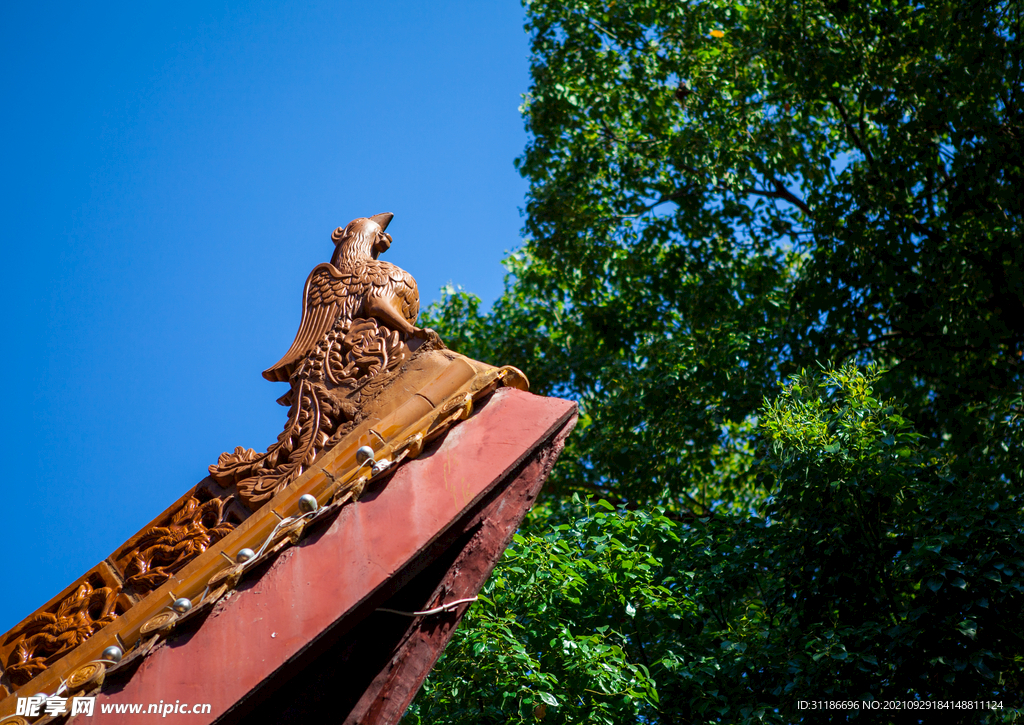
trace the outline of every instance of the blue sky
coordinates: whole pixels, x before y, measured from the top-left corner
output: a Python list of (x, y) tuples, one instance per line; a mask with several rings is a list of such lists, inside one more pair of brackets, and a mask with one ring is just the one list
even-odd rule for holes
[(4, 148), (2, 174), (4, 353), (11, 373), (3, 400), (4, 595), (0, 599), (0, 632), (6, 631), (106, 556), (204, 476), (207, 466), (236, 445), (265, 449), (281, 430), (287, 411), (274, 402), (287, 388), (259, 376), (287, 350), (298, 326), (303, 282), (313, 266), (331, 257), (330, 231), (358, 216), (392, 210), (394, 245), (385, 257), (415, 275), (425, 304), (449, 281), (492, 302), (502, 290), (502, 258), (518, 245), (526, 186), (511, 164), (527, 142), (518, 108), (528, 83), (528, 44), (521, 7), (516, 2), (406, 2), (95, 4), (4, 3), (0, 11)]

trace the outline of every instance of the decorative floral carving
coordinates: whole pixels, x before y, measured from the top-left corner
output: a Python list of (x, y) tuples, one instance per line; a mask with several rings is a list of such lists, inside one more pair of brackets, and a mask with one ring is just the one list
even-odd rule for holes
[(251, 448), (244, 448), (238, 445), (231, 454), (227, 452), (220, 454), (217, 466), (225, 468), (252, 462), (258, 459), (261, 455)]
[(290, 380), (292, 389), (283, 399), (290, 407), (288, 422), (275, 444), (262, 454), (239, 447), (232, 453), (221, 454), (217, 464), (210, 467), (212, 477), (224, 485), (236, 482), (240, 496), (252, 509), (263, 503), (294, 480), (311, 465), (321, 452), (333, 446), (355, 424), (362, 402), (372, 397), (392, 380), (409, 356), (409, 349), (399, 333), (373, 319), (358, 318), (354, 320), (340, 320), (319, 342), (295, 370)]
[(15, 642), (4, 666), (4, 672), (15, 687), (25, 684), (65, 654), (79, 645), (104, 626), (114, 620), (117, 615), (115, 608), (120, 591), (108, 586), (95, 588), (86, 580), (68, 597), (58, 605), (55, 612), (41, 612), (33, 615), (20, 627), (10, 633), (4, 642), (5, 646)]
[(214, 498), (203, 502), (191, 495), (184, 504), (172, 517), (171, 521), (165, 526), (153, 526), (142, 535), (130, 553), (125, 571), (126, 581), (136, 593), (145, 594), (160, 586), (190, 561), (228, 534), (235, 526), (225, 518), (225, 500)]
[(353, 320), (350, 328), (342, 341), (341, 349), (332, 345), (327, 362), (327, 375), (329, 380), (335, 384), (353, 388), (358, 384), (394, 368), (406, 359), (408, 348), (404, 345), (398, 332), (379, 325), (375, 318)]

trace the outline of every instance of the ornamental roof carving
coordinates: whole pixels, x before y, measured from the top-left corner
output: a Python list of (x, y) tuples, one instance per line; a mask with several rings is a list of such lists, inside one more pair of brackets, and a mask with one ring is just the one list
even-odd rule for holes
[(369, 482), (384, 480), (405, 460), (417, 457), (426, 444), (469, 415), (475, 403), (501, 385), (527, 389), (526, 376), (512, 367), (496, 368), (451, 352), (432, 330), (416, 327), (420, 298), (415, 280), (409, 273), (379, 258), (394, 242), (386, 230), (394, 215), (387, 213), (356, 219), (333, 232), (333, 258), (311, 270), (302, 293), (302, 314), (295, 340), (279, 361), (262, 373), (267, 380), (287, 383), (290, 389), (277, 401), (289, 409), (282, 433), (262, 453), (244, 445), (222, 454), (203, 479), (110, 556), (0, 638), (0, 721), (14, 714), (15, 696), (42, 694), (66, 697), (100, 687), (105, 674), (143, 656), (178, 624), (212, 606), (269, 557), (299, 541), (307, 528), (342, 507), (356, 502)]

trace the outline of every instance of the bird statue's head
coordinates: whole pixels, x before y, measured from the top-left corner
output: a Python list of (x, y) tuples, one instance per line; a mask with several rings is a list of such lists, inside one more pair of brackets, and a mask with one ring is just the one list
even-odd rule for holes
[(387, 212), (364, 218), (357, 218), (344, 227), (337, 228), (332, 235), (332, 240), (337, 247), (332, 259), (332, 264), (350, 263), (369, 258), (376, 259), (391, 246), (392, 238), (385, 231), (394, 214)]

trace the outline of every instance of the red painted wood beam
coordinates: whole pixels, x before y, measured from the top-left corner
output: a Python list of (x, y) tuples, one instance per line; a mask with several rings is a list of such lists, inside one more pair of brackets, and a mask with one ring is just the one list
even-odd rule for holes
[(366, 492), (358, 503), (343, 508), (335, 520), (288, 550), (219, 603), (203, 621), (157, 646), (128, 679), (111, 681), (97, 698), (96, 713), (102, 723), (135, 723), (139, 715), (102, 713), (105, 705), (167, 703), (210, 703), (210, 714), (167, 714), (162, 723), (307, 722), (313, 716), (353, 723), (397, 723), (470, 604), (443, 615), (409, 618), (375, 611), (380, 607), (414, 611), (475, 595), (485, 581), (547, 477), (576, 419), (575, 403), (503, 388), (421, 457), (403, 464), (385, 485)]

